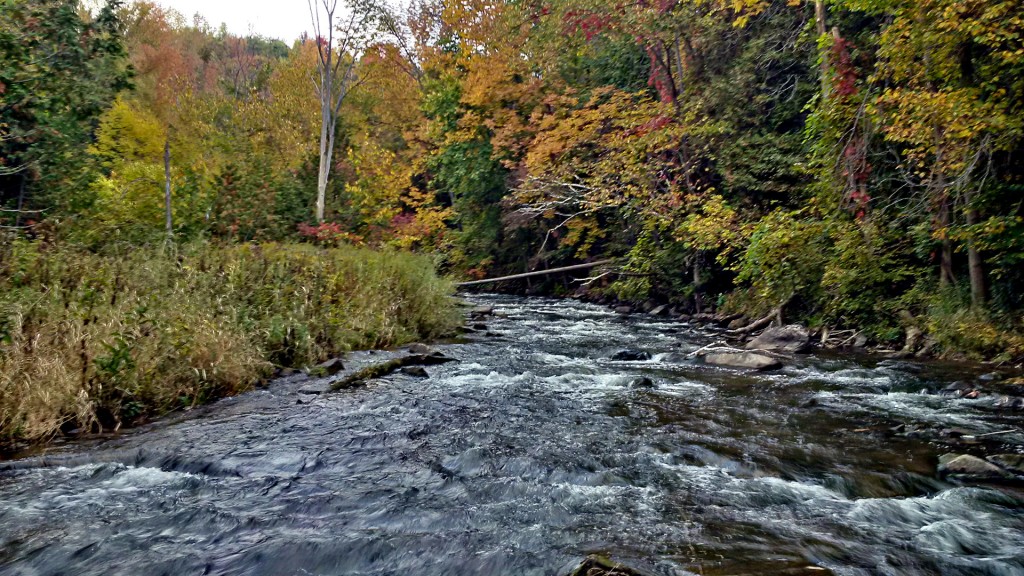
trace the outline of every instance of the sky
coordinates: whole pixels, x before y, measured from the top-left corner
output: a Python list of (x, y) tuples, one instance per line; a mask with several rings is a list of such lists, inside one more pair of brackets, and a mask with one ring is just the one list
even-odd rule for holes
[(189, 22), (197, 12), (205, 17), (212, 28), (218, 28), (222, 22), (226, 24), (228, 31), (238, 35), (247, 35), (251, 33), (281, 40), (290, 45), (304, 32), (312, 28), (307, 0), (156, 0), (156, 3), (168, 8), (172, 8), (183, 14)]

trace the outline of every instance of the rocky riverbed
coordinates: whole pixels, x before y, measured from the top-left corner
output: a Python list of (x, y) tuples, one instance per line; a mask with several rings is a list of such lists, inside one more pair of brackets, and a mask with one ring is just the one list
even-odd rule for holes
[[(626, 566), (631, 573), (672, 575), (809, 574), (1024, 574), (1024, 497), (1009, 457), (1024, 453), (1020, 411), (1001, 400), (1020, 393), (971, 367), (805, 351), (786, 355), (778, 368), (757, 370), (710, 365), (700, 355), (722, 339), (715, 329), (568, 301), (482, 296), (473, 298), (478, 310), (463, 341), (438, 346), (350, 355), (334, 373), (291, 374), (261, 389), (110, 439), (75, 444), (0, 465), (0, 574), (564, 574)], [(394, 370), (362, 372), (398, 358), (436, 354), (454, 361), (393, 364)], [(361, 372), (358, 384), (331, 391), (337, 384)]]

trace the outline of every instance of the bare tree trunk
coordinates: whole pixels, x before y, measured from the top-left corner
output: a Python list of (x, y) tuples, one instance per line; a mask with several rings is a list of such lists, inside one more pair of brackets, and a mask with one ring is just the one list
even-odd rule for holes
[(173, 224), (171, 194), (172, 190), (171, 185), (171, 162), (169, 137), (165, 138), (164, 155), (165, 181), (164, 199), (165, 201), (165, 224), (168, 243), (173, 241)]
[(319, 161), (318, 184), (315, 216), (318, 223), (323, 223), (325, 218), (325, 208), (326, 190), (329, 177), (331, 161), (333, 154), (333, 141), (330, 137), (330, 125), (331, 119), (329, 102), (325, 99), (322, 103), (322, 123), (320, 139), (320, 150)]
[(948, 230), (951, 224), (951, 214), (948, 195), (944, 194), (940, 202), (938, 217), (938, 225), (943, 231), (943, 238), (940, 245), (940, 286), (945, 287), (955, 283), (955, 277), (953, 271), (953, 249), (952, 242), (948, 237)]
[[(827, 49), (822, 49), (820, 56), (820, 69), (822, 98), (827, 99), (829, 95), (829, 83), (830, 77), (829, 55)], [(815, 20), (817, 36), (819, 40), (827, 34), (827, 14), (824, 0), (815, 0)]]
[[(968, 256), (968, 263), (971, 293), (972, 306), (978, 309), (984, 308), (987, 298), (986, 281), (983, 260), (978, 250), (974, 241), (969, 241), (967, 246)], [(972, 227), (980, 222), (980, 214), (976, 209), (970, 208), (967, 211), (967, 224)]]

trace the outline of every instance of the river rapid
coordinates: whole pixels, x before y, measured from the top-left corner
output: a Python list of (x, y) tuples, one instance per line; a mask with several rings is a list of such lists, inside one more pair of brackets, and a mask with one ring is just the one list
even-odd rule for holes
[[(933, 393), (965, 375), (957, 367), (810, 355), (777, 372), (749, 373), (706, 366), (686, 355), (716, 339), (710, 331), (649, 316), (626, 316), (578, 302), (477, 295), (473, 302), (493, 307), (504, 317), (488, 319), (487, 332), (439, 348), (460, 362), (428, 367), (428, 379), (398, 373), (358, 389), (316, 395), (331, 379), (282, 378), (264, 388), (109, 439), (70, 445), (44, 455), (0, 464), (0, 575), (566, 575), (588, 553), (601, 553), (652, 574), (1024, 575), (1024, 495), (1015, 487), (956, 485), (936, 477), (936, 460), (950, 448), (927, 439), (893, 435), (891, 426), (956, 427), (981, 435), (1016, 424), (981, 400), (956, 399)], [(612, 361), (609, 356), (624, 348), (647, 350), (654, 356), (648, 361)], [(351, 370), (386, 357), (385, 353), (357, 353), (345, 362)], [(999, 435), (1004, 451), (1021, 452), (1024, 434)], [(654, 387), (635, 385), (646, 376)]]

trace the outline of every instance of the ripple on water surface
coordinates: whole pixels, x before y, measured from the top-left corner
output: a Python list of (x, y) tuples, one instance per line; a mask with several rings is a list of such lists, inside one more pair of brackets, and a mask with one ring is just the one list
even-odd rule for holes
[[(490, 329), (504, 335), (444, 347), (459, 363), (429, 368), (426, 380), (398, 374), (357, 390), (315, 397), (300, 392), (309, 381), (281, 380), (264, 390), (221, 402), (197, 416), (133, 433), (92, 448), (7, 465), (0, 477), (0, 574), (517, 574), (565, 574), (586, 554), (599, 551), (657, 574), (1024, 574), (1024, 524), (1019, 493), (1007, 489), (948, 485), (933, 476), (939, 448), (918, 440), (865, 434), (866, 427), (911, 422), (989, 430), (1002, 424), (980, 405), (916, 393), (943, 384), (908, 364), (859, 365), (850, 360), (810, 358), (775, 374), (744, 374), (702, 366), (687, 354), (716, 340), (714, 335), (651, 317), (617, 315), (605, 309), (575, 302), (483, 296), (477, 300), (508, 315), (487, 319)], [(650, 361), (618, 362), (608, 358), (623, 348), (651, 352)]]

